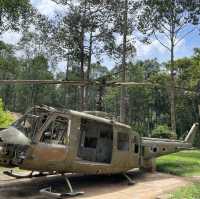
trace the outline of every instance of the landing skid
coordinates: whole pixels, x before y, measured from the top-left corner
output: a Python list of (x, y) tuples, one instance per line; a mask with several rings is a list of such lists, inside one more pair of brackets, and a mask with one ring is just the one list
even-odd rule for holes
[(11, 170), (12, 171), (5, 171), (2, 173), (11, 177), (13, 177), (17, 179), (30, 178), (36, 177), (40, 177), (49, 175), (50, 174), (37, 173), (39, 174), (34, 174), (34, 171), (31, 171), (29, 174), (25, 175), (15, 173)]
[(17, 179), (26, 178), (32, 178), (33, 176), (33, 172), (28, 173), (30, 174), (24, 175), (23, 175), (15, 173), (11, 170), (12, 171), (5, 171), (2, 173), (8, 176), (13, 177)]
[(69, 189), (69, 192), (64, 193), (60, 193), (52, 192), (52, 188), (51, 187), (45, 188), (40, 190), (40, 193), (46, 196), (56, 198), (60, 198), (58, 199), (62, 198), (60, 199), (67, 197), (67, 196), (69, 197), (73, 197), (84, 194), (84, 192), (76, 192), (74, 191), (70, 182), (68, 178), (63, 174), (62, 176), (64, 177), (67, 185)]

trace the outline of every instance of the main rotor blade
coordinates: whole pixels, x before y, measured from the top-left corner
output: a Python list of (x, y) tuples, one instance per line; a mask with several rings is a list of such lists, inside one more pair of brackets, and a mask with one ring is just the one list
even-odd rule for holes
[[(93, 85), (100, 86), (102, 82), (98, 81), (84, 81), (58, 80), (0, 80), (0, 85), (6, 84), (10, 85), (15, 84), (24, 84), (24, 85), (28, 84), (33, 85), (31, 84), (41, 85), (45, 85), (49, 84), (56, 85), (62, 85), (81, 86), (86, 86)], [(107, 81), (104, 86), (128, 86), (133, 87), (142, 86), (146, 86), (150, 88), (153, 87), (163, 88), (172, 87), (169, 85), (162, 85), (158, 83), (144, 82), (125, 82), (111, 81)], [(188, 88), (183, 87), (175, 86), (176, 89), (183, 90), (195, 93), (199, 93), (194, 89)]]
[[(144, 82), (122, 82), (110, 81), (109, 83), (108, 81), (108, 86), (128, 86), (133, 87), (142, 86), (146, 86), (152, 88), (150, 87), (166, 88), (170, 88), (171, 86), (170, 84), (164, 85), (158, 83)], [(198, 92), (194, 89), (184, 87), (176, 86), (174, 87), (179, 90), (183, 90), (191, 93), (194, 93), (198, 94)]]
[(159, 86), (159, 84), (152, 83), (148, 82), (113, 82), (113, 85), (120, 86)]
[(96, 82), (86, 81), (75, 81), (59, 80), (0, 80), (0, 84), (65, 84), (67, 85), (82, 86), (96, 84)]

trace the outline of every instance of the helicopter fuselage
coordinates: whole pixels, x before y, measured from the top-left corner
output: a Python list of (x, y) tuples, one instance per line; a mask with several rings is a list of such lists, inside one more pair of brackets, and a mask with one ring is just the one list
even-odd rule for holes
[(54, 109), (48, 110), (37, 107), (39, 108), (30, 111), (17, 121), (10, 127), (0, 132), (0, 165), (7, 167), (19, 167), (23, 169), (34, 171), (45, 172), (70, 173), (99, 174), (108, 174), (125, 172), (133, 168), (139, 168), (148, 160), (159, 156), (192, 147), (192, 144), (186, 141), (174, 141), (163, 139), (159, 139), (141, 138), (138, 133), (132, 130), (130, 126), (118, 122), (111, 119), (107, 119), (83, 112), (71, 111), (64, 112)]

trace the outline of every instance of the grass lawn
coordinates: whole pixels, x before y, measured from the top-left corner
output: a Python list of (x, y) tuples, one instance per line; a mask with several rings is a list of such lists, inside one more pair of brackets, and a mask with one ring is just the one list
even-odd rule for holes
[(200, 150), (190, 150), (186, 151), (183, 151), (176, 153), (164, 156), (161, 157), (156, 160), (157, 168), (157, 170), (163, 172), (181, 176), (200, 176)]
[(8, 171), (13, 170), (15, 172), (20, 172), (18, 173), (23, 172), (26, 171), (18, 168), (19, 167), (14, 168), (10, 168), (0, 167), (0, 175), (1, 175), (3, 171)]
[[(157, 159), (156, 161), (157, 165), (157, 170), (162, 172), (169, 173), (180, 176), (200, 176), (200, 150), (187, 150), (189, 151), (184, 151), (173, 154), (167, 155)], [(177, 189), (176, 191), (170, 194), (169, 199), (200, 199), (200, 183), (192, 183), (194, 184), (188, 186)]]
[(176, 191), (171, 194), (170, 193), (169, 199), (199, 199), (200, 197), (200, 183), (194, 183), (194, 184), (189, 186), (180, 188), (176, 190)]

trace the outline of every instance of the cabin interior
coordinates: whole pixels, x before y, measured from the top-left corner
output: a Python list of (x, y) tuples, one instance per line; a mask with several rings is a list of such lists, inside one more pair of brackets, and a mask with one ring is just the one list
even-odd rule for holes
[(109, 124), (98, 122), (94, 120), (82, 119), (81, 122), (81, 134), (78, 153), (78, 157), (83, 160), (95, 162), (106, 163), (110, 164), (112, 159), (113, 139), (113, 126)]

